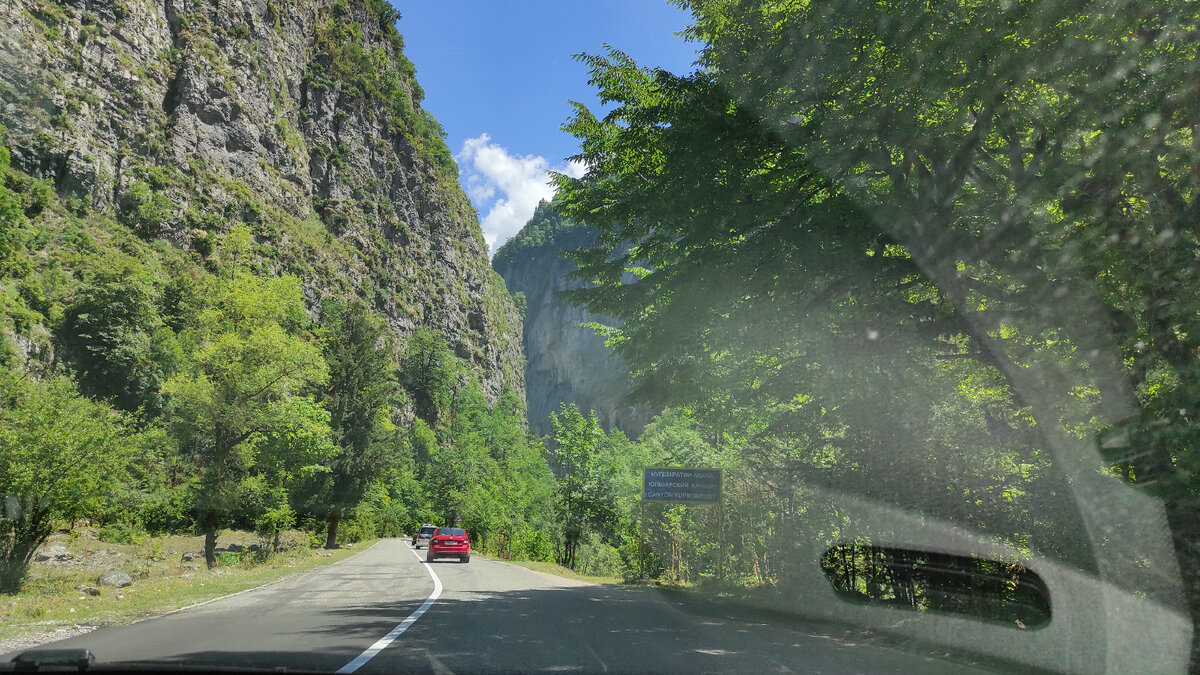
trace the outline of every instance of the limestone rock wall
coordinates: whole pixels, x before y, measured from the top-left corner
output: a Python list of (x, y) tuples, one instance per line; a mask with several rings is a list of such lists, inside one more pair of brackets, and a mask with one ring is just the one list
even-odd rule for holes
[(507, 385), (523, 391), (520, 318), (501, 279), (491, 270), (476, 215), (462, 191), (440, 125), (420, 107), (422, 93), (395, 26), (396, 14), (384, 0), (18, 0), (0, 4), (0, 116), (16, 166), (52, 181), (60, 196), (78, 210), (106, 211), (144, 237), (163, 239), (202, 258), (234, 222), (250, 223), (256, 235), (261, 272), (300, 274), (313, 307), (327, 295), (358, 295), (372, 303), (399, 339), (424, 326), (446, 335), (458, 355), (473, 366), (491, 396)]

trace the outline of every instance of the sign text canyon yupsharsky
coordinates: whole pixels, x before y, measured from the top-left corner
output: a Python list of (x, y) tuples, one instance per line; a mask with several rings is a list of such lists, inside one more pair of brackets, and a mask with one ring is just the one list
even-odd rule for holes
[(707, 502), (719, 502), (721, 498), (721, 469), (665, 468), (646, 468), (644, 472), (643, 485), (643, 498), (648, 501)]

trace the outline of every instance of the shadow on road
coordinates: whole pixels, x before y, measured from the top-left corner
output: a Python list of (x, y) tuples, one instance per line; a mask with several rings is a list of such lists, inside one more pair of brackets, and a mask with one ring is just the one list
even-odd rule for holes
[[(678, 601), (649, 588), (589, 586), (492, 592), (453, 593), (438, 600), (412, 627), (358, 672), (525, 672), (536, 670), (579, 672), (617, 671), (630, 672), (747, 672), (799, 670), (805, 672), (971, 672), (970, 664), (948, 664), (833, 631), (804, 630), (756, 620), (682, 611)], [(180, 634), (180, 652), (165, 662), (178, 665), (301, 670), (331, 672), (343, 666), (414, 611), (420, 602), (378, 603), (314, 610), (322, 626), (295, 634), (295, 651), (217, 650), (186, 652), (187, 634)]]

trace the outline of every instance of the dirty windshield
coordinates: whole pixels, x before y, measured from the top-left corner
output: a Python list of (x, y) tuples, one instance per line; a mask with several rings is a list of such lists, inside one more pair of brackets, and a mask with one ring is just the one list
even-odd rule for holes
[[(1200, 289), (1200, 9), (1186, 1), (646, 0), (423, 3), (407, 0), (9, 0), (0, 6), (0, 670), (187, 666), (247, 670), (502, 672), (1200, 672), (1194, 623), (1200, 604)], [(449, 555), (433, 533), (470, 538)]]

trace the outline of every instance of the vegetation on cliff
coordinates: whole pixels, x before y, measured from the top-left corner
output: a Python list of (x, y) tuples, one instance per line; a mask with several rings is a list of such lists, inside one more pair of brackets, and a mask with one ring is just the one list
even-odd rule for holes
[[(35, 549), (55, 528), (89, 520), (106, 539), (128, 540), (148, 531), (204, 533), (207, 564), (216, 566), (219, 534), (224, 528), (256, 529), (269, 552), (285, 530), (300, 527), (332, 546), (364, 538), (411, 533), (421, 522), (464, 523), (483, 550), (552, 538), (551, 477), (539, 441), (526, 433), (517, 308), (488, 263), (476, 217), (460, 187), (441, 127), (420, 105), (422, 94), (395, 23), (398, 14), (385, 2), (269, 2), (266, 16), (176, 4), (133, 2), (95, 11), (48, 0), (33, 0), (4, 10), (0, 60), (0, 298), (0, 502), (0, 587), (18, 588)], [(511, 532), (511, 515), (521, 518), (522, 530)]]

